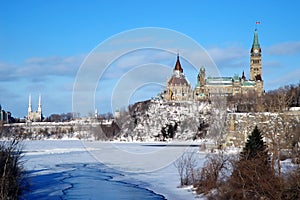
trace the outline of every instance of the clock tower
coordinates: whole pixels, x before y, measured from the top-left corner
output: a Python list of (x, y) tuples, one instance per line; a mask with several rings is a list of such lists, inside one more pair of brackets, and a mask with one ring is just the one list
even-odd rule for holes
[(253, 44), (252, 44), (250, 60), (250, 80), (253, 81), (262, 81), (262, 69), (261, 54), (261, 50), (260, 45), (258, 39), (258, 34), (257, 29), (255, 29), (254, 34)]

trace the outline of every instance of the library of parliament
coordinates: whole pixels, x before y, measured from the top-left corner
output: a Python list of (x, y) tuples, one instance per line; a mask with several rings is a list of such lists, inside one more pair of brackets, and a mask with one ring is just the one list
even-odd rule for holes
[(262, 75), (262, 71), (261, 48), (258, 39), (258, 33), (256, 28), (254, 32), (254, 37), (251, 50), (250, 51), (250, 75), (249, 79), (246, 78), (244, 72), (241, 77), (235, 75), (232, 77), (206, 77), (206, 71), (204, 67), (201, 67), (199, 73), (197, 77), (197, 84), (193, 90), (183, 72), (183, 69), (180, 62), (179, 55), (177, 55), (177, 60), (171, 78), (167, 80), (166, 87), (162, 98), (166, 101), (181, 101), (200, 100), (207, 99), (213, 96), (219, 95), (224, 96), (233, 96), (237, 94), (246, 94), (252, 92), (256, 93), (259, 96), (263, 94), (264, 89)]

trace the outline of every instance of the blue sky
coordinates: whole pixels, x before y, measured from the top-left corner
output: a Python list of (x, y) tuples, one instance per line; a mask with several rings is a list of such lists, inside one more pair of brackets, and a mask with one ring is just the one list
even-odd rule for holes
[[(249, 78), (249, 51), (251, 47), (255, 22), (259, 20), (262, 24), (258, 25), (259, 39), (263, 53), (263, 78), (265, 82), (265, 90), (271, 90), (287, 84), (299, 84), (300, 70), (300, 36), (299, 11), (300, 3), (296, 1), (187, 1), (182, 2), (170, 1), (79, 1), (57, 0), (41, 1), (37, 0), (17, 1), (5, 1), (1, 0), (0, 6), (0, 102), (3, 108), (12, 112), (14, 117), (22, 117), (27, 114), (28, 94), (32, 93), (33, 106), (37, 108), (37, 100), (40, 93), (43, 98), (43, 111), (45, 116), (55, 113), (64, 113), (72, 111), (72, 91), (77, 72), (85, 58), (97, 45), (114, 35), (131, 29), (147, 27), (159, 27), (174, 30), (189, 36), (205, 48), (215, 62), (222, 76), (231, 76), (244, 70)], [(110, 111), (111, 99), (106, 95), (108, 89), (104, 90), (98, 87), (95, 97), (95, 107), (101, 112)], [(134, 95), (132, 101), (150, 97), (162, 88), (154, 87), (141, 88)], [(163, 62), (173, 68), (176, 57), (169, 56), (169, 61), (164, 58)], [(119, 81), (113, 77), (104, 83), (109, 88), (113, 82)], [(189, 80), (194, 86), (196, 75), (187, 74)], [(151, 52), (147, 52), (142, 58), (152, 58)], [(118, 62), (114, 65), (118, 69)]]

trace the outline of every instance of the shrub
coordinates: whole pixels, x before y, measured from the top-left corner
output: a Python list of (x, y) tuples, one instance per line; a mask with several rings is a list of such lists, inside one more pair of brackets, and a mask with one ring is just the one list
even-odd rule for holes
[(218, 153), (220, 154), (213, 155), (209, 157), (208, 158), (208, 159), (204, 164), (203, 168), (201, 169), (199, 174), (197, 178), (198, 179), (194, 184), (195, 189), (196, 187), (196, 192), (199, 194), (203, 193), (205, 194), (209, 193), (212, 189), (215, 189), (219, 187), (223, 182), (227, 181), (229, 172), (231, 171), (232, 167), (232, 161), (234, 160), (232, 156), (228, 155), (223, 152)]
[(288, 174), (284, 185), (285, 187), (285, 188), (282, 195), (282, 199), (300, 199), (300, 166), (298, 166), (298, 167), (296, 170), (292, 171)]
[(20, 144), (18, 140), (12, 140), (12, 141), (0, 143), (0, 198), (1, 200), (12, 199), (18, 199), (21, 195), (26, 186), (24, 176), (22, 165), (21, 161), (20, 161), (22, 153), (20, 149)]

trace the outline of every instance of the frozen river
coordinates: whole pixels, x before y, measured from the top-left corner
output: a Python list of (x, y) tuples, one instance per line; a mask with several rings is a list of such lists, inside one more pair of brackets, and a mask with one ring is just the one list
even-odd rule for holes
[(28, 174), (30, 185), (30, 190), (24, 195), (24, 199), (125, 199), (195, 199), (194, 193), (185, 189), (178, 188), (179, 182), (177, 171), (172, 162), (181, 151), (186, 150), (185, 146), (176, 145), (168, 147), (162, 144), (128, 143), (121, 143), (121, 144), (101, 142), (84, 142), (76, 140), (45, 140), (41, 141), (24, 141), (24, 166)]

